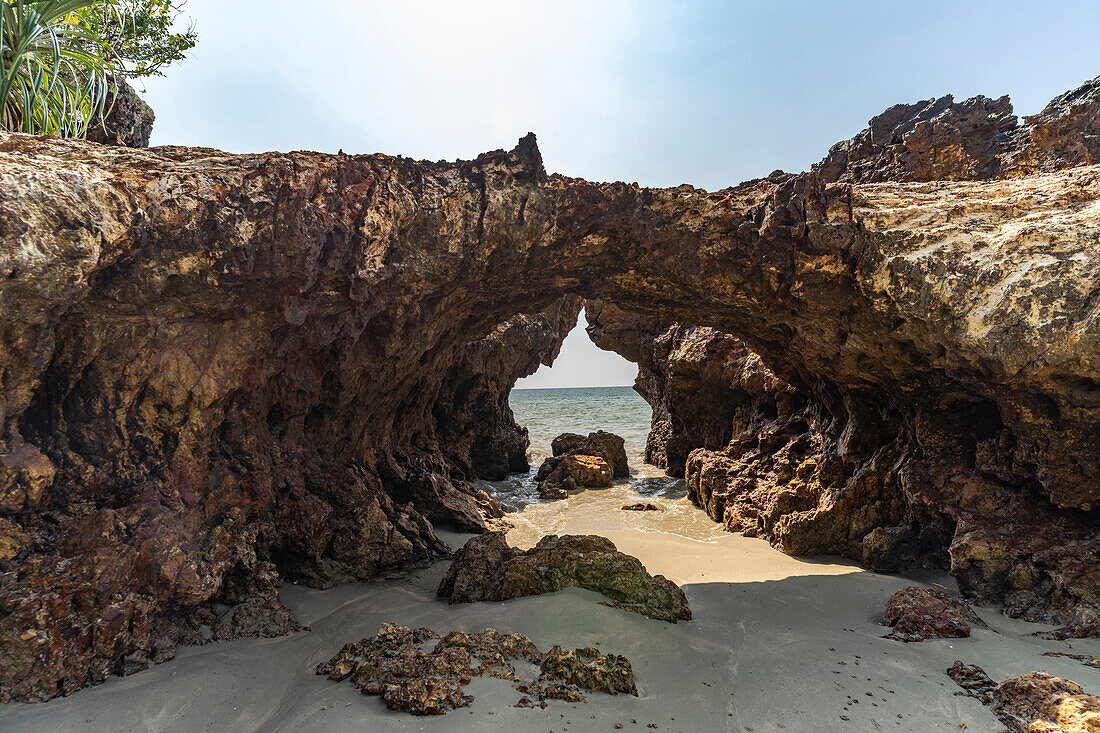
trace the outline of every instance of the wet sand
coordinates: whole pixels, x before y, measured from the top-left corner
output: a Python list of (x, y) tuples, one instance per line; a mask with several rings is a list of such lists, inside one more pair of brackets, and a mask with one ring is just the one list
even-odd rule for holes
[[(915, 580), (873, 573), (836, 558), (797, 559), (778, 553), (763, 541), (727, 534), (682, 498), (654, 497), (622, 484), (611, 489), (587, 491), (560, 502), (528, 505), (512, 517), (511, 543), (528, 547), (545, 533), (599, 533), (611, 538), (622, 551), (638, 556), (650, 570), (683, 584), (695, 617), (673, 626), (597, 604), (603, 597), (579, 589), (507, 602), (449, 606), (433, 595), (447, 562), (397, 580), (318, 591), (288, 584), (282, 598), (312, 630), (277, 639), (251, 639), (180, 650), (176, 659), (146, 671), (43, 704), (13, 704), (0, 709), (0, 731), (299, 731), (613, 731), (617, 722), (627, 731), (718, 731), (933, 731), (940, 730), (999, 731), (1003, 728), (977, 700), (954, 695), (958, 688), (942, 672), (956, 659), (981, 665), (997, 680), (1041, 668), (1100, 692), (1100, 672), (1070, 659), (1041, 657), (1043, 650), (1077, 651), (1100, 656), (1100, 640), (1046, 641), (1028, 635), (1049, 627), (1010, 620), (991, 609), (978, 609), (990, 626), (965, 639), (905, 644), (883, 638), (878, 622), (889, 594)], [(476, 631), (488, 626), (528, 634), (544, 651), (556, 643), (624, 654), (632, 661), (640, 697), (590, 694), (588, 705), (551, 701), (545, 710), (512, 707), (520, 695), (504, 681), (475, 679), (466, 690), (476, 698), (471, 707), (424, 719), (387, 711), (378, 697), (362, 695), (348, 683), (334, 683), (313, 674), (313, 667), (347, 642), (371, 635), (385, 621), (436, 629)], [(666, 508), (661, 512), (621, 512), (620, 505), (645, 500)], [(916, 582), (950, 584), (945, 577), (924, 577)], [(454, 546), (466, 537), (441, 533)]]

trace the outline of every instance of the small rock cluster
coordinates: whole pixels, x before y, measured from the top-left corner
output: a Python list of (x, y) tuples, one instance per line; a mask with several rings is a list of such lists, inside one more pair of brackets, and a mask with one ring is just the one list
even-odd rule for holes
[(893, 628), (885, 637), (905, 642), (917, 642), (935, 638), (968, 638), (971, 633), (971, 625), (986, 626), (969, 605), (950, 596), (940, 589), (911, 586), (897, 590), (889, 600), (883, 618), (883, 625)]
[(601, 593), (609, 599), (607, 605), (672, 623), (691, 618), (691, 612), (682, 589), (661, 575), (651, 576), (637, 558), (619, 552), (610, 540), (596, 535), (548, 535), (527, 552), (508, 546), (502, 534), (488, 533), (473, 538), (459, 551), (440, 584), (438, 594), (454, 603), (482, 601), (501, 601), (553, 592), (569, 587), (578, 587)]
[(1100, 698), (1086, 693), (1077, 683), (1038, 670), (997, 684), (979, 667), (957, 661), (946, 673), (965, 690), (961, 694), (974, 697), (990, 707), (994, 715), (1012, 732), (1025, 733), (1094, 733), (1100, 729)]
[(654, 504), (646, 502), (641, 502), (637, 503), (624, 505), (620, 509), (624, 511), (661, 511), (660, 507)]
[(570, 490), (581, 488), (610, 487), (614, 478), (629, 476), (624, 438), (604, 431), (597, 431), (585, 436), (572, 433), (565, 433), (552, 440), (553, 457), (546, 459), (536, 475), (541, 500), (565, 498)]
[(502, 633), (490, 628), (478, 633), (453, 631), (442, 637), (428, 628), (411, 629), (388, 623), (381, 626), (375, 636), (345, 645), (338, 654), (317, 666), (316, 673), (338, 682), (347, 679), (364, 693), (381, 696), (388, 708), (417, 715), (439, 715), (470, 704), (475, 699), (463, 690), (473, 677), (493, 677), (510, 681), (523, 695), (516, 706), (546, 706), (546, 699), (560, 699), (572, 702), (586, 702), (585, 691), (638, 695), (630, 663), (625, 657), (613, 654), (603, 655), (595, 648), (564, 650), (558, 645), (543, 655), (528, 637), (514, 633)]

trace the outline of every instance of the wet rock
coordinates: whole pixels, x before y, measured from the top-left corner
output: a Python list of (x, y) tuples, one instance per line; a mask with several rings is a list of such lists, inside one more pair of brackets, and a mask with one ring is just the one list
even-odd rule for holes
[(612, 469), (612, 475), (616, 478), (630, 476), (624, 438), (601, 430), (585, 436), (573, 433), (563, 433), (552, 441), (553, 456), (584, 455), (601, 457)]
[(885, 637), (907, 642), (916, 642), (937, 638), (965, 638), (970, 636), (971, 624), (983, 627), (987, 626), (967, 604), (950, 596), (938, 588), (925, 588), (912, 586), (900, 589), (889, 599), (882, 623), (893, 630)]
[(600, 456), (576, 454), (570, 454), (546, 459), (536, 474), (541, 499), (552, 499), (565, 498), (568, 491), (583, 488), (610, 487), (613, 482), (613, 472), (611, 466)]
[(579, 587), (600, 593), (608, 598), (608, 605), (673, 623), (681, 619), (691, 619), (691, 613), (682, 589), (662, 576), (651, 576), (636, 558), (619, 552), (608, 539), (596, 536), (546, 536), (533, 548), (525, 552), (508, 547), (501, 535), (484, 535), (471, 539), (457, 555), (441, 583), (438, 594), (454, 603), (481, 601), (499, 601), (554, 592), (567, 587)]
[[(348, 680), (365, 694), (380, 695), (389, 709), (408, 712), (414, 715), (439, 715), (470, 704), (474, 698), (463, 691), (473, 677), (493, 677), (510, 681), (524, 695), (515, 706), (534, 706), (530, 696), (540, 701), (553, 698), (573, 702), (586, 702), (581, 690), (638, 695), (628, 659), (617, 655), (601, 656), (598, 649), (590, 648), (566, 651), (557, 645), (544, 656), (526, 636), (489, 629), (478, 633), (453, 631), (441, 638), (433, 631), (424, 628), (413, 630), (386, 622), (374, 636), (345, 646), (337, 655), (317, 666), (316, 673), (334, 681)], [(514, 664), (521, 661), (539, 670), (539, 676), (533, 679)]]
[(620, 510), (629, 511), (661, 511), (661, 508), (654, 504), (642, 502), (643, 503), (636, 503), (622, 506)]

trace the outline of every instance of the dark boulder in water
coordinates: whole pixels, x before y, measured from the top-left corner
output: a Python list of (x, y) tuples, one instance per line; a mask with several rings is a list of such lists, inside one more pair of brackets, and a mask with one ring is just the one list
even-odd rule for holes
[(552, 441), (552, 449), (554, 457), (570, 455), (588, 455), (602, 457), (611, 467), (614, 478), (629, 477), (629, 469), (624, 438), (602, 430), (590, 433), (587, 437), (574, 433), (563, 433)]
[(583, 488), (611, 487), (613, 481), (612, 468), (601, 456), (573, 454), (548, 458), (542, 465), (536, 476), (538, 483), (540, 499), (558, 499), (566, 497), (568, 491)]

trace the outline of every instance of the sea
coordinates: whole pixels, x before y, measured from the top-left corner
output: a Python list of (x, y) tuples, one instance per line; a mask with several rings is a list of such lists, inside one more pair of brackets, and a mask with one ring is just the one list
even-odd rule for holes
[(651, 420), (651, 409), (648, 403), (629, 386), (609, 387), (517, 389), (511, 392), (509, 401), (517, 423), (528, 428), (530, 441), (528, 457), (532, 469), (525, 474), (517, 474), (497, 482), (482, 482), (484, 488), (502, 503), (506, 510), (516, 512), (531, 504), (541, 503), (534, 478), (540, 464), (552, 454), (551, 444), (554, 438), (566, 431), (584, 435), (601, 429), (623, 437), (631, 471), (630, 478), (616, 481), (619, 486), (625, 485), (642, 497), (660, 497), (678, 499), (686, 495), (684, 481), (670, 477), (661, 470), (644, 462), (644, 453)]

